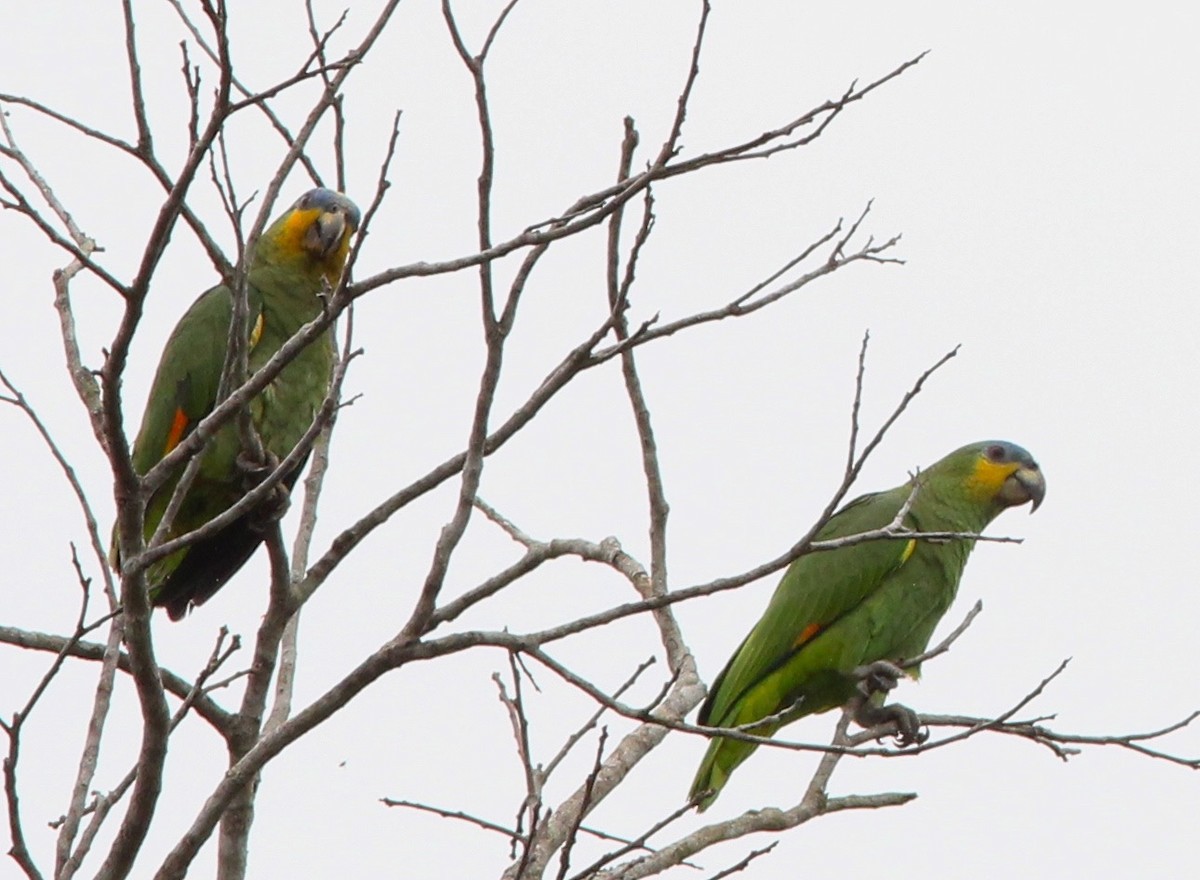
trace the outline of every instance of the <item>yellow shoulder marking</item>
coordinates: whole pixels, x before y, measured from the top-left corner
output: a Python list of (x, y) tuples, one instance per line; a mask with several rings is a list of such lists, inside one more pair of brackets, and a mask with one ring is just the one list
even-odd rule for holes
[(900, 559), (900, 565), (903, 565), (912, 555), (915, 551), (917, 545), (917, 541), (915, 538), (908, 541), (905, 546)]
[(264, 314), (260, 311), (251, 330), (249, 341), (249, 347), (252, 351), (256, 347), (262, 335), (264, 324)]

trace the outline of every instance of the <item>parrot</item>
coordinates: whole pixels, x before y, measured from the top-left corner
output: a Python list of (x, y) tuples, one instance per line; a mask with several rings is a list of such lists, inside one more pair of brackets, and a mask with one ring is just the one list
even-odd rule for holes
[[(360, 224), (360, 210), (344, 195), (323, 187), (308, 191), (266, 229), (254, 247), (246, 274), (249, 309), (248, 367), (251, 374), (264, 365), (301, 326), (322, 314), (327, 293), (338, 285), (346, 263), (351, 239)], [(144, 475), (183, 440), (214, 407), (227, 352), (233, 302), (230, 287), (221, 284), (203, 293), (181, 317), (164, 347), (130, 457), (136, 474)], [(147, 567), (146, 577), (151, 601), (176, 621), (214, 595), (246, 563), (264, 538), (264, 525), (281, 517), (288, 495), (306, 462), (302, 461), (281, 480), (279, 494), (214, 534)], [(269, 460), (260, 473), (287, 456), (310, 427), (329, 390), (335, 353), (332, 330), (309, 343), (249, 405), (251, 418)], [(170, 539), (199, 528), (238, 501), (254, 484), (253, 468), (247, 465), (235, 420), (225, 424), (201, 451), (202, 463), (186, 493), (166, 537)], [(181, 467), (147, 499), (144, 537), (148, 541), (158, 527), (185, 466)], [(115, 528), (111, 563), (120, 571)]]
[[(923, 740), (914, 712), (897, 704), (882, 706), (863, 698), (868, 691), (890, 689), (904, 673), (896, 663), (923, 653), (935, 628), (953, 600), (974, 540), (901, 538), (869, 541), (800, 556), (787, 568), (764, 613), (715, 680), (698, 715), (700, 726), (737, 727), (775, 716), (746, 732), (770, 738), (782, 726), (806, 716), (857, 703), (856, 721), (865, 726), (896, 720), (901, 746)], [(815, 541), (842, 538), (889, 525), (910, 496), (914, 497), (902, 525), (912, 531), (979, 533), (1003, 510), (1031, 502), (1031, 513), (1044, 500), (1045, 480), (1038, 463), (1024, 448), (1008, 441), (986, 441), (963, 446), (893, 489), (859, 497), (838, 510), (816, 534)], [(714, 736), (695, 776), (689, 796), (701, 812), (712, 804), (735, 768), (758, 747), (753, 743)], [(860, 684), (864, 676), (876, 677), (884, 679), (865, 690)]]

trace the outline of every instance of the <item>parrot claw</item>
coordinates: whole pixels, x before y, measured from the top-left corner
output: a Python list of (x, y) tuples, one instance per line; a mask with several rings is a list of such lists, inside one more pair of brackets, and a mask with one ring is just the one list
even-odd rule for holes
[(235, 460), (237, 468), (244, 474), (249, 484), (247, 488), (252, 488), (278, 467), (279, 463), (279, 458), (269, 451), (264, 450), (265, 460), (260, 460), (243, 449), (238, 454)]
[(854, 675), (858, 680), (858, 689), (864, 696), (869, 697), (875, 693), (887, 693), (896, 687), (900, 679), (906, 675), (905, 671), (899, 666), (889, 660), (880, 660), (855, 669)]
[(276, 523), (284, 517), (290, 507), (290, 495), (286, 487), (277, 485), (249, 515), (247, 523), (249, 527), (256, 532), (265, 533)]
[(890, 723), (895, 725), (894, 743), (900, 748), (923, 744), (929, 739), (930, 734), (928, 729), (922, 727), (919, 716), (911, 709), (898, 703), (881, 706), (875, 706), (865, 699), (861, 699), (853, 708), (853, 718), (856, 723), (867, 729), (878, 727)]
[[(290, 490), (284, 484), (276, 484), (274, 488), (253, 511), (248, 520), (249, 527), (257, 532), (265, 532), (285, 515), (290, 506)], [(265, 460), (259, 461), (244, 450), (237, 455), (236, 465), (243, 474), (247, 492), (255, 487), (278, 468), (280, 461), (278, 457), (269, 451), (265, 451)]]
[(891, 723), (895, 725), (894, 741), (899, 748), (922, 744), (930, 737), (928, 730), (922, 728), (919, 717), (914, 711), (900, 704), (878, 705), (873, 696), (891, 691), (907, 673), (896, 663), (886, 660), (880, 660), (854, 669), (854, 675), (858, 680), (857, 688), (859, 693), (851, 700), (850, 707), (854, 721), (861, 726), (869, 729)]

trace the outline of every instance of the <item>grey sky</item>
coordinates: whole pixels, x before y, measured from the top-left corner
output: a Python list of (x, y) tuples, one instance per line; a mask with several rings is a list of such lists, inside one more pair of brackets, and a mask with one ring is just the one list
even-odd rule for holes
[[(924, 368), (961, 343), (868, 465), (858, 489), (887, 488), (964, 442), (996, 436), (1023, 444), (1041, 460), (1050, 490), (1036, 517), (1007, 513), (991, 530), (1026, 542), (977, 548), (946, 630), (980, 597), (986, 610), (958, 646), (897, 695), (920, 711), (990, 715), (1008, 708), (1069, 656), (1070, 668), (1026, 714), (1055, 714), (1058, 729), (1100, 734), (1159, 728), (1196, 709), (1194, 544), (1200, 521), (1187, 493), (1200, 479), (1194, 436), (1200, 180), (1195, 11), (1176, 4), (806, 4), (717, 0), (683, 145), (690, 155), (753, 136), (931, 49), (921, 64), (846, 111), (812, 147), (658, 187), (658, 226), (640, 267), (631, 316), (669, 319), (727, 302), (873, 199), (863, 232), (882, 240), (900, 232), (899, 266), (854, 265), (755, 316), (693, 331), (651, 346), (640, 356), (671, 502), (670, 573), (674, 589), (740, 571), (782, 552), (808, 528), (841, 477), (858, 345), (871, 330), (863, 423), (873, 431)], [(1200, 788), (1185, 768), (1095, 749), (1064, 764), (1029, 742), (982, 737), (922, 758), (842, 762), (833, 792), (918, 791), (907, 807), (825, 818), (790, 834), (750, 872), (756, 879), (860, 873), (874, 857), (934, 877), (1181, 876), (1191, 864)], [(268, 768), (260, 797), (250, 876), (498, 876), (508, 857), (503, 838), (445, 820), (383, 808), (381, 796), (420, 800), (510, 824), (521, 795), (520, 768), (490, 674), (507, 666), (502, 653), (483, 650), (389, 675)], [(691, 47), (695, 2), (520, 3), (500, 36), (488, 73), (497, 137), (496, 238), (512, 236), (614, 178), (624, 114), (635, 116), (647, 161), (667, 131)], [(474, 275), (466, 273), (377, 289), (356, 308), (356, 342), (366, 350), (346, 386), (362, 396), (340, 421), (316, 547), (389, 493), (462, 447), (482, 358)], [(392, 191), (372, 230), (356, 274), (473, 252), (478, 145), (470, 87), (433, 2), (410, 0), (348, 92), (349, 196), (370, 198), (394, 110), (404, 111)], [(487, 466), (480, 494), (537, 538), (613, 535), (648, 564), (643, 489), (635, 439), (615, 364), (583, 379)], [(396, 516), (345, 563), (304, 613), (298, 705), (312, 699), (400, 626), (455, 498), (449, 485)], [(73, 623), (77, 598), (67, 542), (87, 543), (67, 486), (26, 423), (0, 409), (9, 469), (0, 498), (0, 555), (8, 562), (1, 623), (61, 633)], [(10, 13), (0, 37), (0, 91), (28, 95), (124, 136), (131, 135), (118, 14), (110, 5), (48, 2)], [(71, 458), (108, 528), (112, 485), (63, 370), (49, 275), (66, 260), (12, 213), (0, 215), (6, 318), (0, 325), (0, 367), (30, 396)], [(162, 194), (134, 163), (14, 109), (12, 129), (121, 277), (131, 276)], [(603, 233), (595, 232), (552, 255), (529, 291), (512, 344), (497, 411), (506, 414), (601, 317), (604, 307)], [(24, 765), (26, 816), (41, 858), (53, 849), (48, 823), (65, 805), (94, 671), (75, 663), (38, 713)], [(460, 625), (521, 630), (634, 598), (624, 583), (598, 567), (564, 561)], [(127, 413), (136, 420), (165, 335), (191, 299), (217, 278), (182, 226), (157, 277), (124, 386)], [(616, 833), (634, 834), (682, 802), (704, 743), (681, 735), (658, 751), (588, 822)], [(220, 624), (251, 638), (266, 600), (259, 557), (232, 585), (181, 624), (155, 623), (162, 664), (186, 674), (202, 666)], [(291, 72), (306, 54), (302, 3), (234, 3), (235, 58), (247, 83), (263, 85)], [(167, 4), (136, 4), (151, 106), (164, 153), (177, 162), (184, 148), (178, 25)], [(163, 812), (146, 863), (171, 846), (225, 767), (219, 741), (194, 722), (173, 740)], [(708, 681), (760, 614), (776, 578), (681, 607), (678, 615)], [(736, 774), (706, 819), (796, 799), (814, 759), (762, 748)], [(561, 645), (554, 654), (611, 689), (657, 647), (649, 622), (634, 619)], [(542, 671), (531, 711), (540, 761), (593, 707)], [(501, 531), (480, 520), (451, 568), (448, 589), (465, 590), (517, 555)], [(284, 148), (250, 115), (230, 139), (241, 194), (264, 187)], [(110, 291), (83, 279), (74, 288), (84, 355), (96, 366), (119, 310)], [(136, 752), (134, 692), (122, 683), (99, 784), (114, 785)], [(0, 712), (11, 713), (49, 661), (3, 647)], [(497, 4), (461, 2), (464, 29), (476, 46)], [(835, 722), (828, 714), (787, 729), (790, 739), (823, 741)], [(745, 854), (745, 841), (701, 860), (710, 874)], [(356, 3), (346, 27), (355, 40), (372, 11)], [(1176, 753), (1200, 755), (1193, 731), (1168, 742)], [(285, 204), (308, 185), (298, 174), (282, 193)], [(219, 216), (207, 185), (194, 204)]]

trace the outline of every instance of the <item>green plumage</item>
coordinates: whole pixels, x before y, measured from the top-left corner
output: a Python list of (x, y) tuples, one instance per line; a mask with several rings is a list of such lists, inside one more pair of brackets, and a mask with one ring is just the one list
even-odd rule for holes
[[(854, 668), (880, 660), (898, 660), (920, 654), (952, 601), (973, 542), (968, 540), (936, 541), (888, 539), (806, 554), (790, 565), (761, 618), (714, 682), (698, 718), (702, 725), (735, 728), (787, 710), (782, 719), (750, 730), (757, 735), (770, 736), (790, 721), (844, 705), (855, 695)], [(1044, 494), (1044, 481), (1036, 463), (1025, 450), (1011, 443), (985, 442), (958, 449), (918, 475), (920, 487), (903, 524), (920, 532), (981, 532), (1004, 508), (1032, 500), (1035, 509)], [(912, 491), (912, 481), (890, 490), (857, 498), (837, 512), (815, 538), (820, 542), (881, 528), (891, 523)], [(692, 785), (691, 798), (710, 791), (700, 804), (701, 810), (713, 802), (730, 774), (757, 746), (720, 737), (712, 739)]]
[[(249, 332), (249, 369), (251, 374), (264, 365), (297, 330), (322, 312), (324, 290), (338, 282), (345, 263), (349, 240), (360, 222), (357, 208), (342, 195), (321, 188), (307, 193), (260, 237), (248, 270)], [(149, 393), (142, 425), (133, 447), (132, 460), (136, 473), (145, 475), (213, 409), (226, 356), (232, 312), (232, 293), (224, 284), (202, 294), (180, 319), (165, 347)], [(251, 511), (214, 535), (169, 556), (146, 569), (152, 603), (165, 607), (173, 620), (182, 617), (191, 605), (203, 603), (236, 573), (261, 542), (268, 511)], [(295, 357), (249, 405), (251, 418), (267, 452), (281, 461), (295, 446), (312, 423), (328, 391), (334, 357), (332, 334), (322, 334)], [(229, 422), (205, 446), (201, 467), (185, 496), (167, 536), (172, 539), (200, 527), (238, 501), (255, 482), (237, 460), (242, 450), (236, 422)], [(147, 502), (144, 537), (149, 540), (159, 525), (183, 470), (182, 465)], [(290, 490), (303, 466), (303, 461), (286, 475), (283, 484)]]

